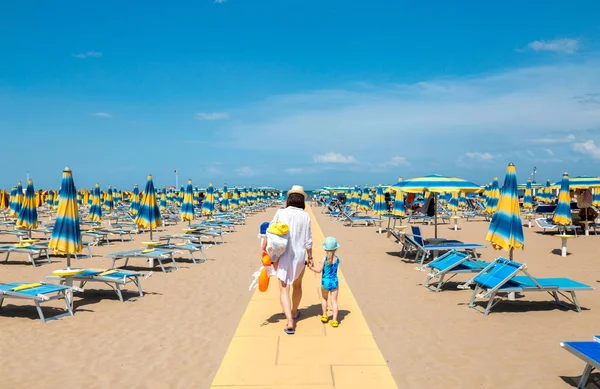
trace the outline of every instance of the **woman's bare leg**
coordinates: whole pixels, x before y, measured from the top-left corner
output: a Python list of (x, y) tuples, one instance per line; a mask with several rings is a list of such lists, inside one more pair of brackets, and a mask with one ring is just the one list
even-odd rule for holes
[(331, 302), (333, 313), (333, 321), (337, 321), (338, 313), (338, 296), (339, 288), (332, 291), (331, 292)]
[(280, 294), (280, 302), (286, 318), (287, 322), (286, 329), (294, 329), (294, 323), (292, 314), (291, 310), (290, 297), (289, 292), (290, 286), (283, 281), (279, 280)]
[(321, 298), (322, 316), (327, 316), (327, 305), (328, 291), (323, 288), (321, 288), (321, 292), (322, 294)]
[(302, 281), (304, 273), (304, 268), (297, 279), (293, 282), (292, 287), (293, 287), (292, 294), (292, 304), (291, 313), (293, 318), (295, 318), (297, 314), (298, 310), (302, 297)]

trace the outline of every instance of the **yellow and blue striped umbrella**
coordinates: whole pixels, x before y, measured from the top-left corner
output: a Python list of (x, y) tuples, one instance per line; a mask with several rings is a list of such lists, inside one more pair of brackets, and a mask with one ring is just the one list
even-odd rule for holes
[(600, 177), (582, 176), (578, 176), (576, 177), (571, 177), (569, 181), (570, 190), (582, 189), (595, 188), (600, 189)]
[(373, 213), (377, 215), (382, 215), (387, 213), (387, 208), (384, 194), (381, 185), (378, 185), (377, 190), (374, 207), (374, 211)]
[(46, 201), (47, 206), (50, 207), (53, 205), (54, 201), (54, 191), (51, 189), (49, 189), (47, 194)]
[[(393, 207), (392, 214), (395, 216), (405, 217), (406, 216), (406, 212), (404, 202), (404, 195), (402, 191), (396, 190), (392, 187), (388, 188), (393, 191), (395, 193), (395, 197)], [(402, 182), (402, 178), (400, 176), (398, 179), (398, 183)]]
[(369, 191), (367, 186), (365, 186), (362, 191), (361, 198), (360, 196), (359, 208), (366, 211), (370, 209), (370, 204)]
[(134, 187), (131, 197), (130, 206), (129, 212), (131, 216), (135, 216), (137, 215), (140, 204), (140, 197), (138, 185), (136, 184)]
[(195, 207), (199, 207), (200, 205), (199, 189), (196, 185), (196, 187), (194, 190), (194, 194), (193, 198), (194, 204)]
[(205, 197), (204, 201), (202, 205), (202, 214), (205, 215), (212, 215), (214, 212), (214, 189), (212, 185), (212, 181), (210, 183), (206, 190)]
[(80, 225), (76, 200), (76, 191), (71, 170), (65, 166), (62, 177), (62, 182), (59, 197), (59, 202), (57, 215), (52, 234), (48, 247), (53, 250), (53, 254), (67, 255), (67, 268), (70, 268), (70, 256), (82, 252), (82, 243)]
[(245, 186), (241, 189), (240, 190), (240, 194), (239, 203), (240, 207), (243, 207), (247, 205), (247, 199), (246, 190)]
[(104, 199), (104, 203), (103, 205), (104, 209), (110, 212), (114, 207), (113, 194), (113, 192), (111, 186), (109, 186)]
[(13, 217), (17, 217), (18, 215), (18, 210), (19, 208), (17, 204), (15, 204), (16, 192), (16, 186), (11, 189), (9, 200), (9, 215)]
[(5, 189), (1, 189), (3, 190), (0, 190), (0, 209), (4, 209), (8, 208), (9, 204), (8, 199), (8, 194)]
[(348, 204), (350, 207), (354, 207), (358, 208), (359, 204), (360, 195), (359, 193), (360, 191), (358, 186), (355, 186), (352, 191)]
[(480, 192), (480, 187), (471, 182), (460, 178), (452, 177), (447, 177), (439, 175), (430, 175), (425, 177), (414, 178), (394, 184), (394, 187), (405, 192), (416, 193), (420, 193), (426, 191), (437, 193), (461, 191), (468, 192)]
[(194, 218), (194, 206), (193, 191), (192, 180), (188, 180), (188, 181), (183, 200), (181, 212), (181, 217), (183, 221), (187, 221), (191, 223)]
[(459, 208), (461, 209), (465, 209), (467, 206), (467, 200), (464, 192), (462, 190), (459, 195)]
[(19, 181), (15, 190), (15, 192), (12, 201), (12, 206), (10, 210), (10, 215), (15, 218), (18, 217), (23, 201), (23, 192), (22, 183), (23, 182)]
[(449, 202), (448, 203), (448, 210), (452, 211), (453, 212), (458, 212), (459, 208), (459, 192), (452, 192), (452, 197), (451, 197)]
[(594, 188), (593, 189), (593, 200), (592, 205), (595, 207), (599, 207), (600, 205), (600, 188), (596, 187)]
[(16, 227), (30, 230), (38, 227), (38, 222), (37, 207), (35, 201), (35, 192), (32, 181), (33, 180), (29, 179), (24, 199), (19, 213), (16, 222)]
[(523, 208), (526, 209), (533, 209), (533, 201), (532, 194), (531, 179), (528, 179), (526, 188), (524, 193), (523, 202)]
[(549, 204), (553, 203), (552, 193), (552, 189), (550, 179), (547, 179), (547, 181), (544, 190), (543, 202), (547, 204)]
[(184, 195), (185, 193), (185, 189), (183, 185), (182, 184), (179, 191), (177, 194), (176, 201), (176, 205), (178, 206), (182, 206), (183, 202)]
[(163, 211), (167, 209), (167, 202), (168, 204), (167, 196), (165, 193), (165, 191), (164, 190), (160, 192), (160, 200), (159, 209)]
[(559, 194), (557, 207), (554, 215), (552, 219), (553, 223), (557, 225), (566, 226), (572, 224), (571, 212), (570, 203), (570, 188), (569, 177), (567, 173), (564, 173), (561, 181), (561, 185)]
[(150, 240), (152, 240), (152, 230), (162, 225), (162, 220), (157, 203), (156, 194), (152, 179), (152, 175), (148, 175), (147, 182), (144, 191), (142, 200), (135, 219), (135, 223), (139, 228), (150, 229)]
[(93, 222), (100, 222), (102, 218), (102, 208), (100, 200), (100, 195), (101, 191), (98, 183), (97, 182), (93, 190), (92, 200), (92, 204), (88, 214), (88, 218)]
[(498, 203), (500, 196), (500, 192), (499, 188), (498, 177), (494, 177), (489, 193), (486, 204), (486, 213), (490, 215), (494, 213), (497, 209)]
[(221, 210), (223, 211), (227, 211), (229, 208), (229, 200), (228, 196), (229, 196), (227, 185), (228, 184), (224, 184), (223, 193), (223, 199), (221, 202)]
[(494, 249), (499, 250), (503, 249), (509, 251), (511, 260), (515, 249), (519, 250), (524, 248), (524, 243), (523, 226), (520, 217), (520, 208), (518, 199), (516, 169), (512, 163), (508, 165), (504, 183), (498, 203), (497, 210), (492, 217), (486, 238), (492, 245)]
[(86, 189), (84, 189), (81, 191), (82, 193), (83, 200), (82, 198), (83, 205), (84, 204), (88, 205), (89, 197), (90, 199), (90, 194), (88, 190)]
[(236, 186), (235, 188), (234, 186), (233, 195), (231, 201), (231, 207), (232, 209), (236, 209), (239, 208), (239, 191)]

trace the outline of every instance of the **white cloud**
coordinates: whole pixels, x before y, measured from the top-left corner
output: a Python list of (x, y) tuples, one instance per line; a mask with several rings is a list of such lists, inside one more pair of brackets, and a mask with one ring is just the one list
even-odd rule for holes
[(555, 156), (555, 152), (554, 154), (553, 150), (546, 148), (542, 149), (550, 156), (553, 157)]
[(576, 139), (575, 135), (571, 134), (569, 134), (569, 135), (561, 137), (545, 137), (541, 138), (529, 139), (528, 142), (538, 144), (556, 144), (569, 143), (573, 143)]
[(207, 172), (211, 175), (222, 175), (223, 173), (223, 171), (213, 166), (209, 166), (208, 168), (207, 166)]
[(301, 174), (305, 172), (305, 169), (303, 168), (288, 168), (283, 171), (287, 174), (291, 174), (295, 175), (297, 174)]
[(90, 113), (91, 116), (94, 116), (104, 118), (112, 118), (113, 116), (112, 114), (104, 112), (96, 112), (94, 113)]
[(76, 54), (72, 54), (73, 57), (76, 58), (80, 59), (93, 58), (101, 57), (102, 55), (102, 53), (101, 52), (89, 51), (88, 52)]
[(384, 162), (381, 166), (390, 166), (395, 167), (403, 165), (405, 166), (410, 165), (410, 164), (406, 158), (407, 157), (399, 156), (394, 156), (388, 161)]
[(595, 159), (600, 160), (600, 150), (593, 140), (589, 140), (585, 142), (577, 143), (573, 144), (572, 147), (574, 151), (579, 153), (588, 155)]
[(577, 39), (570, 39), (564, 38), (555, 40), (545, 41), (537, 40), (529, 43), (527, 46), (530, 50), (538, 52), (542, 51), (557, 52), (567, 54), (574, 54), (578, 50), (580, 41)]
[(237, 175), (245, 177), (248, 177), (256, 175), (256, 171), (253, 169), (247, 166), (244, 166), (237, 169), (236, 170)]
[(214, 3), (217, 4), (222, 4), (226, 2), (226, 0), (214, 0)]
[(345, 156), (339, 153), (329, 152), (324, 154), (315, 156), (313, 157), (313, 161), (317, 163), (338, 163), (343, 164), (358, 163), (354, 156), (351, 155)]
[(219, 112), (205, 113), (201, 112), (196, 114), (196, 119), (199, 120), (208, 120), (210, 121), (227, 119), (229, 118), (229, 114), (224, 112)]
[(466, 154), (465, 152), (465, 157), (470, 158), (468, 159), (475, 160), (485, 162), (493, 160), (495, 157), (491, 154), (488, 152), (467, 152)]

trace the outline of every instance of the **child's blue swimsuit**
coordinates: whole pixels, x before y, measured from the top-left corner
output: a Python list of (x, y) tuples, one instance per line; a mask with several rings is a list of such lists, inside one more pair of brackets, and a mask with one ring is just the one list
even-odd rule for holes
[(322, 274), (322, 288), (328, 291), (332, 291), (338, 288), (339, 284), (337, 273), (338, 268), (339, 264), (339, 259), (336, 255), (334, 262), (330, 266), (327, 257), (323, 260), (325, 261)]

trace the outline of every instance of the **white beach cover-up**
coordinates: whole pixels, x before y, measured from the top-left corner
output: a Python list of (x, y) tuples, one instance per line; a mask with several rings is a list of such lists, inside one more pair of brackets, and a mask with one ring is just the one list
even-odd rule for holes
[(302, 209), (290, 206), (286, 208), (278, 210), (273, 219), (272, 223), (278, 222), (287, 224), (289, 226), (288, 241), (287, 247), (279, 259), (276, 274), (279, 279), (287, 284), (292, 284), (303, 271), (305, 265), (306, 249), (312, 248), (312, 237), (310, 215)]

